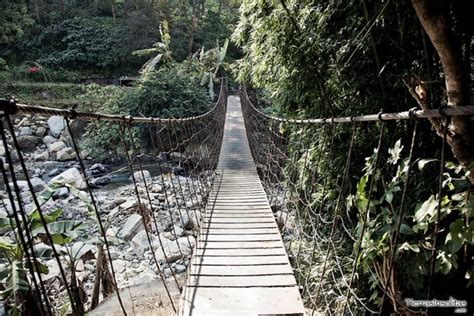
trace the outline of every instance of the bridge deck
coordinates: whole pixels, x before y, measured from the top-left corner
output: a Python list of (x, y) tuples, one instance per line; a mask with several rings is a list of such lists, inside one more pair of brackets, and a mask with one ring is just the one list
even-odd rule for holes
[(239, 99), (234, 96), (229, 97), (224, 138), (219, 160), (218, 175), (213, 187), (207, 207), (207, 214), (203, 222), (195, 253), (192, 260), (189, 277), (181, 298), (179, 315), (303, 315), (304, 311), (302, 302), (284, 246), (250, 152)]

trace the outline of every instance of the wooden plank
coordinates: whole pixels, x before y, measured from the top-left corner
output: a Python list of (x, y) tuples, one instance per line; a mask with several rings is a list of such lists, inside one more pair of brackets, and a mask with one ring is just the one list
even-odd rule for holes
[(256, 275), (279, 274), (292, 274), (293, 272), (290, 266), (286, 264), (279, 265), (273, 265), (251, 266), (195, 266), (195, 265), (191, 267), (191, 275), (195, 273), (197, 274), (210, 275), (220, 276), (221, 275)]
[(245, 249), (240, 248), (232, 249), (213, 249), (209, 248), (201, 249), (196, 249), (194, 256), (230, 256), (228, 257), (237, 256), (263, 256), (276, 255), (280, 255), (287, 256), (285, 249), (278, 247), (280, 248), (267, 248)]
[(286, 287), (276, 288), (222, 288), (218, 289), (212, 288), (185, 288), (183, 295), (184, 299), (181, 306), (179, 315), (196, 315), (219, 316), (233, 316), (237, 315), (242, 316), (273, 315), (304, 315), (304, 310), (299, 291), (296, 287)]
[(296, 286), (296, 282), (294, 276), (286, 274), (280, 275), (273, 275), (257, 276), (253, 275), (241, 276), (227, 276), (223, 277), (219, 276), (195, 276), (191, 275), (189, 276), (187, 286), (206, 287), (246, 287), (279, 286)]

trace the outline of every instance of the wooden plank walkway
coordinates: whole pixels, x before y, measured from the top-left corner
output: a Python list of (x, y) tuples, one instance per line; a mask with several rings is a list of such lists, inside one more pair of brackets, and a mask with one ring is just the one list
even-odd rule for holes
[(298, 288), (277, 226), (250, 152), (239, 99), (235, 96), (229, 96), (224, 137), (218, 167), (218, 175), (212, 190), (194, 255), (192, 259), (189, 277), (181, 298), (178, 315), (304, 315), (304, 309)]

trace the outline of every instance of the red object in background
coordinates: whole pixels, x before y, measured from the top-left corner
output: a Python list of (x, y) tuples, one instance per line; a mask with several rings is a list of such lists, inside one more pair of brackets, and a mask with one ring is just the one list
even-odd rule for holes
[(41, 70), (40, 67), (34, 66), (30, 67), (28, 67), (27, 71), (29, 72), (27, 73), (31, 73), (33, 74), (39, 72)]

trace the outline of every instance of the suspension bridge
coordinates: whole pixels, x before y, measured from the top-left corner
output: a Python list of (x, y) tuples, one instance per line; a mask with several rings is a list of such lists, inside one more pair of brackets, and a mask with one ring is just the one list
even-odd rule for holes
[[(0, 166), (13, 211), (12, 220), (17, 227), (22, 227), (18, 233), (31, 288), (41, 314), (53, 314), (52, 298), (38, 268), (40, 261), (36, 256), (34, 231), (28, 223), (26, 205), (17, 186), (17, 174), (21, 173), (27, 184), (44, 230), (44, 234), (60, 269), (60, 277), (74, 314), (83, 314), (87, 304), (75, 294), (77, 285), (71, 281), (71, 274), (55, 244), (47, 216), (42, 210), (41, 200), (31, 183), (29, 170), (17, 138), (12, 120), (13, 115), (63, 116), (97, 222), (99, 238), (103, 242), (105, 270), (109, 271), (122, 313), (134, 314), (122, 304), (127, 291), (119, 291), (110, 245), (104, 226), (105, 216), (97, 202), (71, 122), (77, 120), (110, 122), (118, 128), (138, 203), (136, 211), (141, 217), (149, 248), (162, 250), (165, 261), (154, 255), (146, 260), (162, 281), (172, 308), (179, 315), (299, 315), (319, 313), (339, 313), (382, 312), (384, 304), (377, 305), (358, 294), (361, 248), (361, 241), (367, 228), (366, 220), (372, 209), (375, 173), (371, 175), (366, 189), (367, 201), (360, 211), (363, 225), (357, 228), (344, 204), (353, 189), (350, 185), (350, 170), (361, 166), (354, 166), (353, 158), (354, 140), (364, 124), (379, 124), (378, 149), (369, 169), (374, 171), (381, 162), (380, 150), (387, 121), (404, 121), (412, 130), (407, 177), (411, 175), (419, 121), (425, 118), (448, 118), (452, 116), (473, 116), (474, 106), (425, 111), (411, 110), (406, 112), (326, 119), (292, 120), (271, 117), (253, 105), (244, 87), (239, 96), (229, 96), (223, 84), (213, 109), (203, 115), (180, 119), (167, 119), (98, 114), (23, 105), (8, 101), (0, 104), (2, 142), (6, 152), (4, 162), (0, 160)], [(192, 248), (192, 257), (187, 262), (187, 277), (184, 284), (170, 265), (172, 261), (167, 242), (158, 234), (159, 214), (168, 214), (172, 221), (176, 220), (171, 211), (171, 204), (188, 199), (183, 211), (179, 213), (178, 221), (185, 222), (184, 216), (198, 219), (195, 245), (187, 235), (187, 244)], [(142, 156), (132, 135), (132, 128), (148, 131), (160, 176), (164, 184), (167, 171), (161, 169), (172, 163), (166, 157), (182, 153), (181, 166), (186, 174), (165, 188), (165, 200), (159, 209), (153, 201), (141, 161)], [(395, 223), (388, 246), (390, 250), (385, 263), (368, 272), (378, 283), (382, 302), (390, 302), (396, 312), (410, 312), (409, 307), (402, 305), (392, 278), (400, 245), (405, 196), (410, 184), (408, 180), (403, 183), (400, 212), (393, 215)], [(170, 294), (169, 283), (174, 282), (181, 291), (179, 302)], [(346, 151), (344, 161), (338, 161), (339, 169), (334, 166), (336, 148)], [(342, 139), (334, 139), (335, 128), (347, 128)], [(176, 243), (178, 257), (185, 258), (184, 245)], [(442, 140), (441, 175), (444, 167), (445, 136)], [(435, 243), (431, 250), (433, 267), (439, 245)], [(333, 185), (338, 187), (338, 196), (326, 196)], [(328, 134), (327, 142), (309, 135)], [(168, 232), (178, 238), (177, 229), (172, 225)], [(12, 152), (17, 154), (19, 161), (13, 162)], [(165, 275), (165, 269), (171, 270), (171, 275)], [(433, 270), (427, 277), (431, 283)], [(440, 234), (437, 226), (433, 235)]]

